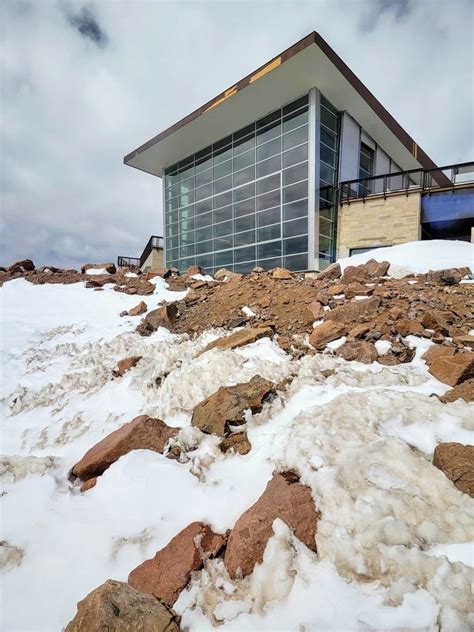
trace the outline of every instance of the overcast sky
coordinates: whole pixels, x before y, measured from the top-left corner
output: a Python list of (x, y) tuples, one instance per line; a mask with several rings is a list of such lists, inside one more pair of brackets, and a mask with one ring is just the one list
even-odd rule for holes
[(1, 8), (1, 179), (2, 195), (0, 236), (1, 264), (29, 256), (38, 265), (48, 264), (75, 267), (87, 261), (115, 260), (117, 255), (139, 256), (150, 234), (162, 234), (161, 180), (122, 165), (123, 156), (231, 85), (311, 31), (318, 31), (438, 165), (473, 160), (473, 2), (469, 0), (392, 0), (285, 2), (254, 1), (250, 2), (174, 2), (114, 0), (91, 2), (3, 0)]

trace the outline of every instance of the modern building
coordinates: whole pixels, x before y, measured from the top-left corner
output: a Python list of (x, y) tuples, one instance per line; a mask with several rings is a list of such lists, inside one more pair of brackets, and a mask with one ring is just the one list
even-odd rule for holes
[(152, 235), (148, 241), (140, 257), (117, 256), (117, 267), (133, 267), (140, 268), (142, 272), (146, 272), (165, 268), (164, 249), (164, 238), (161, 236)]
[[(323, 269), (338, 256), (369, 248), (422, 238), (423, 210), (422, 197), (436, 190), (453, 192), (466, 183), (455, 181), (435, 164), (320, 36), (314, 32), (125, 157), (125, 164), (162, 178), (166, 265), (186, 269), (189, 265), (198, 264), (211, 273), (221, 267), (245, 273), (257, 265), (269, 269), (279, 265), (295, 271)], [(461, 213), (464, 224), (461, 232), (472, 226), (472, 185), (465, 190)], [(389, 199), (397, 195), (402, 198), (391, 212)], [(462, 168), (473, 171), (471, 164)], [(456, 165), (454, 177), (460, 173)]]

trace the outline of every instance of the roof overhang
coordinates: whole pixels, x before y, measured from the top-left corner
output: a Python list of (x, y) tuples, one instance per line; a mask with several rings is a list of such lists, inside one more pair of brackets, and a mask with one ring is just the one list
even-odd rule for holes
[(127, 155), (124, 159), (125, 164), (157, 176), (162, 176), (163, 169), (233, 132), (270, 112), (280, 105), (306, 93), (313, 87), (317, 87), (337, 109), (348, 112), (374, 140), (404, 170), (421, 168), (428, 169), (437, 166), (423, 151), (323, 39), (318, 33), (313, 32), (257, 70), (206, 104)]

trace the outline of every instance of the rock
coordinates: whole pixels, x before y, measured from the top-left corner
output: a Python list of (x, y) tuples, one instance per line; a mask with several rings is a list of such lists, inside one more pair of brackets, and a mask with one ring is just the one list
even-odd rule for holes
[(294, 276), (292, 274), (289, 270), (282, 268), (278, 268), (278, 267), (271, 270), (271, 275), (273, 278), (280, 279), (290, 279)]
[(139, 591), (125, 583), (113, 580), (108, 580), (103, 584), (95, 589), (77, 604), (77, 613), (73, 620), (65, 627), (65, 632), (179, 632), (179, 617), (169, 608), (154, 597)]
[(166, 303), (158, 308), (149, 312), (143, 320), (138, 326), (136, 330), (141, 336), (148, 336), (155, 332), (160, 327), (164, 327), (171, 330), (177, 318), (178, 310), (175, 303)]
[(166, 443), (178, 433), (178, 429), (168, 427), (163, 421), (144, 415), (140, 415), (107, 436), (88, 451), (72, 470), (73, 475), (84, 480), (100, 475), (122, 456), (136, 449), (148, 449), (156, 452), (163, 453)]
[(206, 346), (204, 350), (200, 352), (200, 355), (214, 348), (223, 349), (234, 349), (254, 342), (263, 337), (273, 335), (273, 330), (269, 327), (258, 327), (256, 328), (248, 327), (234, 333), (229, 336), (222, 337), (215, 340)]
[(394, 322), (393, 328), (397, 333), (404, 337), (409, 336), (407, 335), (421, 336), (423, 331), (423, 327), (421, 323), (415, 320), (405, 319), (401, 319)]
[(310, 336), (310, 342), (313, 347), (318, 350), (323, 350), (328, 343), (341, 337), (346, 332), (346, 328), (343, 324), (330, 321), (326, 321), (314, 328)]
[(259, 266), (255, 266), (252, 270), (252, 273), (260, 273), (265, 272), (265, 270), (264, 268)]
[(368, 325), (362, 324), (361, 325), (357, 325), (353, 328), (349, 330), (349, 336), (355, 338), (362, 338), (370, 331), (370, 327)]
[(386, 261), (378, 262), (372, 259), (364, 264), (357, 266), (349, 266), (345, 268), (341, 281), (345, 283), (357, 282), (362, 283), (379, 278), (386, 275), (390, 267), (390, 263)]
[(195, 289), (189, 289), (184, 299), (185, 304), (191, 304), (198, 301), (201, 297), (202, 295)]
[(465, 353), (461, 353), (451, 356), (441, 356), (434, 360), (429, 367), (429, 372), (437, 379), (453, 387), (466, 380), (474, 377), (474, 352), (469, 352)]
[(230, 426), (245, 424), (244, 412), (249, 408), (253, 413), (260, 412), (264, 403), (274, 388), (274, 384), (259, 375), (255, 375), (250, 382), (228, 387), (222, 387), (216, 392), (200, 403), (194, 408), (191, 423), (207, 434), (215, 434), (222, 437), (230, 432)]
[(454, 484), (459, 490), (474, 497), (474, 446), (457, 443), (440, 443), (435, 449), (433, 457), (433, 464), (441, 470)]
[(452, 268), (450, 269), (441, 270), (433, 271), (431, 270), (427, 273), (426, 278), (427, 281), (433, 283), (440, 283), (446, 285), (456, 285), (463, 279), (463, 275), (458, 269)]
[(166, 269), (163, 274), (163, 278), (167, 279), (168, 278), (173, 277), (180, 276), (180, 273), (178, 268), (172, 267), (167, 269)]
[(97, 477), (94, 477), (87, 480), (81, 485), (80, 490), (82, 492), (84, 492), (90, 489), (96, 485), (97, 481)]
[(83, 274), (87, 272), (87, 270), (92, 269), (105, 269), (107, 273), (111, 274), (115, 274), (117, 270), (116, 271), (116, 267), (114, 263), (108, 263), (94, 264), (88, 263), (90, 264), (84, 264), (81, 268), (81, 273)]
[(208, 525), (198, 522), (193, 522), (178, 534), (162, 549), (151, 559), (147, 560), (133, 570), (128, 577), (128, 581), (131, 586), (143, 592), (152, 595), (168, 606), (172, 606), (191, 578), (191, 573), (202, 568), (205, 561), (210, 558), (217, 556), (225, 545), (226, 537), (213, 532)]
[(307, 308), (310, 312), (313, 318), (313, 319), (317, 319), (324, 314), (324, 312), (323, 305), (318, 301), (312, 301), (307, 307)]
[(118, 362), (117, 367), (113, 372), (113, 376), (119, 377), (123, 376), (123, 375), (137, 364), (142, 357), (143, 356), (133, 356), (123, 359)]
[(187, 270), (187, 275), (191, 277), (192, 276), (200, 274), (203, 274), (203, 271), (201, 267), (197, 265), (191, 265), (193, 266), (189, 266)]
[(431, 310), (424, 313), (421, 323), (426, 329), (431, 329), (443, 334), (448, 334), (448, 325), (453, 322), (453, 315), (451, 312), (438, 310)]
[(455, 347), (451, 347), (446, 345), (438, 344), (434, 344), (428, 348), (422, 357), (429, 367), (437, 358), (445, 356), (453, 356), (456, 350)]
[(457, 400), (458, 399), (462, 399), (466, 402), (474, 402), (474, 377), (466, 380), (459, 384), (449, 391), (444, 395), (438, 398), (444, 403), (449, 403)]
[(244, 455), (251, 451), (251, 445), (246, 434), (247, 433), (235, 433), (224, 439), (220, 444), (219, 447), (223, 453), (227, 453), (229, 451), (233, 451), (240, 454)]
[(21, 260), (14, 263), (7, 269), (10, 271), (17, 271), (16, 269), (18, 269), (18, 271), (26, 271), (27, 272), (35, 270), (35, 266), (32, 260), (28, 259), (24, 259), (26, 260)]
[(350, 283), (343, 287), (342, 293), (344, 293), (347, 299), (351, 299), (357, 296), (368, 296), (373, 293), (373, 289), (366, 286), (356, 282), (357, 283)]
[(233, 272), (224, 268), (220, 268), (222, 269), (217, 270), (214, 275), (214, 279), (218, 280), (219, 281), (228, 281), (232, 279), (237, 279), (235, 280), (242, 278), (242, 275)]
[(336, 354), (348, 361), (356, 361), (368, 364), (375, 362), (378, 358), (378, 354), (375, 346), (373, 343), (364, 341), (355, 341), (351, 342), (347, 342), (338, 349), (336, 350)]
[(316, 548), (315, 536), (318, 517), (311, 494), (310, 488), (298, 482), (298, 477), (292, 472), (275, 473), (261, 496), (237, 521), (229, 536), (224, 559), (224, 563), (229, 574), (233, 578), (249, 575), (253, 571), (255, 564), (261, 563), (268, 538), (273, 535), (272, 526), (274, 520), (279, 517), (309, 549), (315, 552)]
[(201, 289), (208, 286), (208, 282), (204, 280), (195, 280), (190, 286), (190, 287), (192, 290), (196, 290)]
[[(126, 310), (122, 310), (124, 311), (120, 312), (119, 316), (122, 317), (128, 316), (128, 311)], [(86, 282), (86, 288), (88, 284)]]
[(319, 280), (334, 280), (340, 278), (342, 274), (340, 264), (336, 262), (332, 264), (319, 273), (316, 278)]
[(454, 343), (460, 345), (465, 346), (474, 347), (474, 336), (472, 335), (462, 335), (460, 336), (455, 336), (454, 339)]
[(128, 278), (125, 286), (117, 285), (113, 290), (120, 292), (130, 295), (150, 295), (154, 293), (156, 288), (154, 284), (149, 282), (146, 278), (147, 275), (143, 275), (143, 276), (135, 278)]
[(339, 322), (358, 321), (375, 316), (379, 307), (381, 302), (379, 297), (372, 297), (365, 300), (347, 302), (337, 307), (326, 313), (325, 318), (326, 321), (330, 320)]
[(142, 314), (146, 312), (147, 310), (147, 305), (144, 301), (140, 301), (137, 305), (128, 311), (128, 316), (137, 316)]

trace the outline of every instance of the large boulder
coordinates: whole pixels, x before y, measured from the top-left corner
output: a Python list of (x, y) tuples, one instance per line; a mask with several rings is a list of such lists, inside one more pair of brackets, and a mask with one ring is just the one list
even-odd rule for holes
[(226, 536), (214, 533), (208, 525), (198, 522), (193, 522), (178, 534), (162, 549), (151, 559), (147, 560), (134, 569), (128, 577), (129, 584), (138, 590), (152, 595), (165, 604), (171, 607), (190, 580), (192, 572), (202, 568), (206, 560), (219, 554), (225, 545)]
[(268, 540), (272, 535), (272, 527), (274, 519), (279, 518), (292, 529), (296, 537), (300, 539), (307, 547), (316, 553), (316, 543), (315, 539), (318, 516), (313, 501), (310, 488), (299, 483), (298, 478), (292, 471), (284, 473), (275, 473), (261, 496), (237, 521), (230, 534), (225, 553), (224, 562), (229, 575), (233, 578), (240, 576), (247, 576), (253, 571), (255, 564), (262, 562), (265, 548)]
[(421, 324), (427, 329), (430, 329), (442, 334), (447, 334), (449, 330), (448, 325), (453, 322), (454, 316), (451, 311), (435, 310), (426, 311), (422, 318)]
[(27, 272), (35, 270), (35, 266), (32, 260), (28, 259), (24, 259), (26, 260), (21, 260), (14, 263), (8, 268), (8, 272)]
[(440, 283), (444, 285), (453, 285), (457, 284), (461, 281), (464, 276), (460, 270), (455, 268), (440, 270), (434, 271), (430, 270), (426, 276), (427, 281), (433, 283)]
[(449, 356), (441, 356), (434, 360), (429, 367), (429, 371), (436, 379), (453, 387), (466, 380), (474, 377), (474, 352), (467, 352)]
[(373, 259), (371, 259), (364, 264), (357, 266), (347, 266), (344, 271), (341, 281), (344, 283), (350, 283), (355, 282), (364, 283), (370, 281), (377, 280), (386, 275), (389, 269), (390, 265), (389, 261), (378, 262)]
[(394, 331), (404, 337), (409, 335), (420, 336), (423, 331), (423, 327), (419, 321), (410, 319), (403, 318), (396, 321), (393, 326)]
[(449, 391), (444, 395), (438, 398), (444, 403), (449, 403), (457, 400), (462, 399), (466, 402), (474, 402), (474, 377), (466, 380), (459, 384)]
[(439, 344), (435, 344), (430, 346), (427, 351), (423, 354), (422, 358), (427, 364), (429, 366), (438, 358), (445, 356), (453, 356), (457, 350), (454, 346), (450, 346)]
[(440, 443), (435, 449), (433, 457), (433, 464), (441, 470), (454, 484), (459, 490), (474, 497), (474, 445), (463, 445), (459, 443)]
[(88, 263), (81, 266), (81, 273), (83, 274), (92, 269), (99, 270), (105, 269), (106, 272), (110, 274), (115, 274), (117, 270), (114, 263), (108, 262), (110, 263), (100, 263), (96, 264)]
[(125, 583), (113, 580), (108, 580), (103, 584), (95, 589), (77, 604), (77, 614), (65, 628), (65, 632), (180, 632), (179, 617), (168, 607), (152, 596), (139, 591)]
[(290, 279), (293, 277), (292, 273), (288, 270), (284, 268), (276, 267), (278, 268), (273, 268), (271, 271), (271, 275), (273, 278), (280, 279)]
[(214, 434), (222, 437), (230, 433), (230, 426), (237, 426), (245, 423), (245, 411), (249, 409), (254, 413), (261, 411), (264, 401), (273, 392), (274, 384), (259, 375), (255, 375), (250, 382), (227, 387), (222, 387), (216, 392), (200, 403), (194, 408), (191, 423), (207, 434)]
[(333, 309), (325, 314), (325, 320), (328, 321), (347, 322), (356, 321), (363, 322), (364, 319), (369, 319), (376, 315), (381, 302), (379, 297), (375, 296), (365, 300), (345, 302), (344, 304)]
[(346, 326), (340, 323), (329, 321), (325, 321), (313, 329), (313, 330), (310, 336), (310, 342), (314, 348), (320, 351), (324, 350), (324, 349), (328, 343), (341, 337), (346, 332)]
[(269, 327), (255, 327), (257, 328), (247, 327), (227, 336), (219, 338), (210, 343), (201, 351), (199, 355), (203, 354), (208, 351), (215, 348), (222, 349), (234, 349), (254, 342), (263, 337), (270, 336), (273, 334), (273, 330)]
[(178, 429), (167, 426), (163, 421), (144, 415), (140, 415), (107, 436), (88, 451), (78, 463), (72, 468), (72, 474), (83, 481), (101, 474), (121, 457), (135, 449), (147, 449), (162, 453), (168, 441), (177, 434)]
[(319, 280), (335, 280), (341, 277), (341, 273), (342, 275), (340, 264), (336, 262), (332, 264), (319, 273), (316, 278)]
[(375, 362), (378, 358), (377, 349), (373, 343), (366, 341), (354, 341), (350, 342), (347, 342), (337, 349), (336, 354), (348, 361), (356, 361), (368, 364)]
[(176, 304), (172, 303), (167, 303), (156, 309), (151, 311), (150, 311), (140, 324), (138, 326), (136, 330), (141, 336), (149, 336), (156, 331), (160, 327), (164, 327), (171, 330), (176, 320), (178, 312)]

